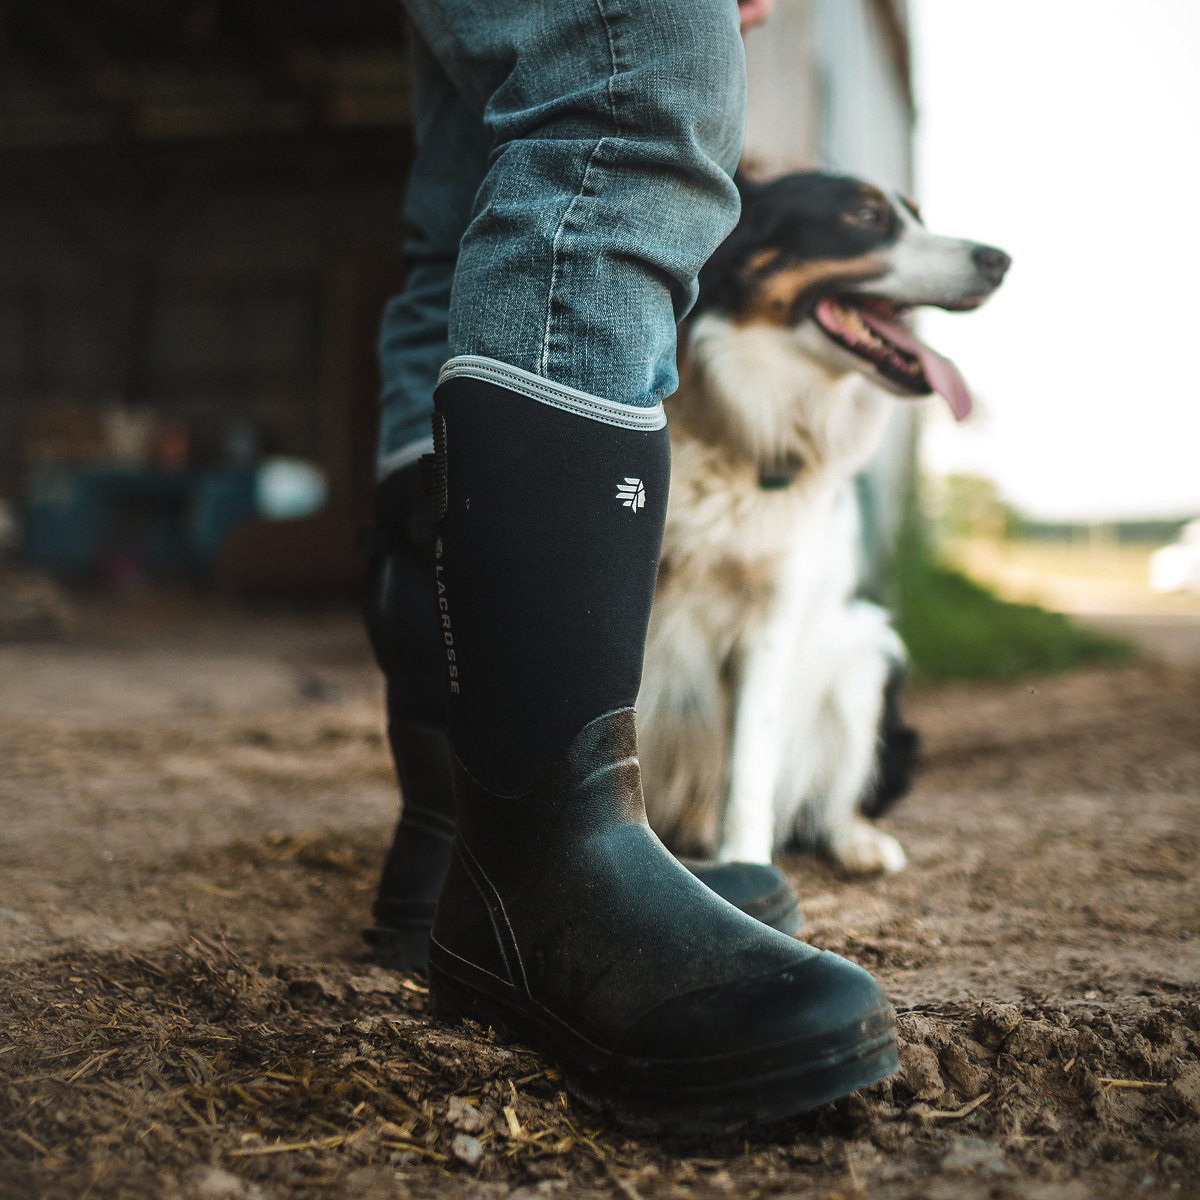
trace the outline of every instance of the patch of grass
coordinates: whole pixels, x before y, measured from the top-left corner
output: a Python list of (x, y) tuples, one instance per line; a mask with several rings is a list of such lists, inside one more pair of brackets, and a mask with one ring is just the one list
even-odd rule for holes
[(1066, 615), (1033, 604), (1008, 602), (962, 572), (939, 562), (920, 537), (910, 533), (901, 539), (893, 567), (898, 629), (908, 649), (914, 677), (921, 680), (1010, 678), (1018, 675), (1060, 672), (1092, 663), (1126, 661), (1136, 656), (1136, 649), (1128, 642), (1083, 628)]

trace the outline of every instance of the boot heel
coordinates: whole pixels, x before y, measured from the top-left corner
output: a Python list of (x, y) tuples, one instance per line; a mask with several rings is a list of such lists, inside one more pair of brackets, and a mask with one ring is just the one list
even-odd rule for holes
[(415, 928), (399, 928), (377, 927), (363, 931), (363, 940), (372, 950), (371, 958), (379, 967), (398, 972), (427, 972), (429, 953), (429, 925)]
[(436, 1018), (447, 1025), (458, 1025), (467, 1020), (493, 1030), (498, 1040), (504, 1043), (523, 1040), (519, 1030), (503, 1006), (491, 997), (450, 977), (431, 962), (429, 966), (430, 996), (430, 1012)]

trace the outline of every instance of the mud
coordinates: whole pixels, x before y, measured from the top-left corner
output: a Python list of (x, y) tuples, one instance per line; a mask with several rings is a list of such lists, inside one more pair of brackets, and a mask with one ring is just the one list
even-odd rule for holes
[(1043, 1200), (1200, 1194), (1200, 676), (1151, 664), (1001, 685), (943, 687), (915, 693), (908, 707), (926, 742), (917, 789), (884, 823), (908, 848), (911, 867), (895, 877), (857, 882), (800, 855), (785, 860), (805, 903), (807, 939), (851, 956), (879, 975), (900, 1013), (903, 1072), (895, 1079), (803, 1119), (702, 1141), (635, 1137), (564, 1095), (556, 1071), (534, 1053), (429, 1022), (423, 981), (371, 966), (359, 939), (395, 811), (376, 680), (351, 613), (247, 612), (181, 595), (78, 608), (76, 633), (64, 641), (0, 646), (0, 1196), (247, 1200), (281, 1197), (767, 1197), (1032, 1197)]

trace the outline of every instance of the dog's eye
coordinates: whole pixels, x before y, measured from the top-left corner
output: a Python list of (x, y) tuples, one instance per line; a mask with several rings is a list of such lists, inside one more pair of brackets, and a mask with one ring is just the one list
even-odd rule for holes
[(878, 204), (863, 203), (843, 214), (843, 220), (850, 225), (861, 228), (875, 228), (881, 226), (885, 220), (884, 210)]

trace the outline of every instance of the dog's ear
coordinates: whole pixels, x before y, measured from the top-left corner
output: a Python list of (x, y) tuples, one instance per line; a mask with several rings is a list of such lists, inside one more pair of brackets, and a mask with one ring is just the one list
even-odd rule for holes
[(747, 169), (744, 163), (739, 165), (734, 174), (733, 180), (744, 201), (747, 196), (752, 196), (763, 186), (757, 176), (751, 169)]
[(745, 289), (741, 269), (746, 238), (743, 224), (739, 224), (712, 255), (699, 274), (699, 296), (693, 312), (712, 310), (728, 313), (736, 312), (741, 306), (744, 299)]
[(918, 203), (910, 196), (902, 192), (896, 192), (898, 198), (903, 205), (911, 214), (919, 224), (924, 224), (924, 220)]
[(737, 225), (725, 241), (717, 249), (700, 273), (700, 294), (695, 311), (710, 309), (730, 313), (738, 312), (747, 302), (749, 284), (745, 273), (748, 257), (762, 245), (770, 223), (769, 206), (762, 203), (769, 190), (767, 183), (746, 173), (740, 166), (733, 178), (741, 196), (741, 215)]

